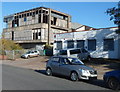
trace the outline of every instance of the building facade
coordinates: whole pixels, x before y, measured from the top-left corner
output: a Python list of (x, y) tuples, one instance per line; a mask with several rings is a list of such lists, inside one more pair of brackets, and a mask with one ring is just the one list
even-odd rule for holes
[(58, 53), (60, 49), (64, 49), (77, 48), (84, 48), (88, 50), (93, 58), (103, 58), (116, 59), (120, 59), (120, 34), (117, 34), (116, 31), (118, 28), (116, 27), (112, 27), (114, 28), (104, 28), (96, 30), (82, 31), (76, 32), (72, 32), (57, 34), (55, 34), (54, 39), (55, 43), (54, 44), (54, 54)]
[(67, 14), (48, 8), (44, 7), (39, 7), (37, 8), (32, 9), (17, 13), (7, 16), (4, 17), (4, 21), (6, 24), (6, 28), (3, 29), (3, 34), (5, 39), (9, 39), (14, 41), (15, 43), (19, 43), (23, 48), (28, 49), (32, 48), (41, 47), (42, 45), (49, 44), (49, 45), (53, 43), (54, 38), (53, 34), (56, 33), (61, 33), (68, 32), (71, 28), (70, 29), (71, 21), (71, 16)]

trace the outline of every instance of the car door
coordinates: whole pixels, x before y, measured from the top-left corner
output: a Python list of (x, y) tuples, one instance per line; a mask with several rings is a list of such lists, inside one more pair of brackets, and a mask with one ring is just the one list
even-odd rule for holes
[(30, 56), (33, 57), (35, 56), (34, 51), (31, 51)]
[(61, 75), (69, 76), (70, 72), (70, 64), (67, 58), (61, 58), (60, 60), (59, 71)]
[(38, 55), (37, 51), (34, 51), (34, 55), (37, 56), (38, 56)]
[(78, 57), (80, 60), (84, 60), (84, 55), (81, 49), (80, 50), (80, 54), (79, 52)]
[(83, 49), (82, 50), (83, 59), (87, 59), (87, 58), (89, 54), (87, 50)]
[(59, 63), (60, 65), (59, 57), (55, 57), (51, 59), (53, 60), (52, 61), (51, 66), (52, 70), (54, 73), (58, 73), (59, 75)]

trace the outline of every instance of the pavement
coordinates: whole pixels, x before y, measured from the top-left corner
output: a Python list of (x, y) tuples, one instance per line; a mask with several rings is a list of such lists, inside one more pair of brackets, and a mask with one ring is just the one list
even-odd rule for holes
[(40, 57), (36, 57), (27, 59), (20, 58), (15, 60), (2, 60), (1, 62), (2, 64), (14, 66), (24, 68), (35, 70), (38, 70), (45, 69), (46, 61), (50, 58), (46, 56), (38, 56)]
[(92, 81), (92, 82), (87, 81), (83, 81), (81, 80), (77, 82), (70, 81), (69, 79), (58, 76), (49, 76), (45, 75), (45, 70), (34, 70), (22, 68), (16, 67), (9, 65), (4, 65), (3, 63), (2, 68), (2, 89), (5, 90), (101, 90), (99, 91), (104, 90), (108, 90), (109, 92), (109, 89), (105, 88), (104, 82), (101, 80)]

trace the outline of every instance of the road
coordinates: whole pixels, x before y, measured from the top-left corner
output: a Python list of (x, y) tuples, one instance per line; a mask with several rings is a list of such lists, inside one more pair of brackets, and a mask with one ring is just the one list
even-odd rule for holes
[(38, 70), (40, 71), (36, 70), (36, 71), (28, 69), (20, 68), (7, 65), (2, 65), (2, 89), (5, 90), (110, 90), (104, 87), (104, 82), (102, 80), (92, 81), (94, 82), (83, 81), (73, 82), (68, 79), (62, 77), (56, 76), (47, 76), (43, 73), (46, 71), (42, 70)]

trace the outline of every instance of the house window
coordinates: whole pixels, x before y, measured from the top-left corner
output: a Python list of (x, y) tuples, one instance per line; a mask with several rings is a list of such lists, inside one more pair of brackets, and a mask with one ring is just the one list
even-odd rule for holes
[(104, 39), (104, 51), (113, 51), (114, 49), (114, 39)]
[(97, 50), (96, 49), (96, 40), (94, 39), (90, 40), (88, 40), (88, 50), (93, 51)]
[(58, 50), (62, 49), (62, 41), (56, 41), (56, 47)]
[(82, 40), (77, 40), (77, 48), (84, 48), (84, 42), (86, 41)]
[(74, 48), (74, 41), (72, 40), (68, 41), (67, 42), (67, 48)]

